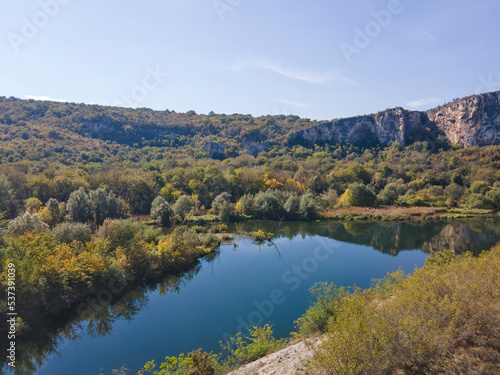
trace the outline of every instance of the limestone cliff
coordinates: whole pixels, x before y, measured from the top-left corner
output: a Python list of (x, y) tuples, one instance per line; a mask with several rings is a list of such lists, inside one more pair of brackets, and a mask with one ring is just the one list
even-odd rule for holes
[(451, 143), (467, 147), (476, 145), (480, 146), (500, 144), (500, 91), (462, 98), (450, 103), (431, 110), (427, 111), (427, 115), (430, 121), (447, 136)]
[(496, 144), (500, 144), (500, 92), (493, 92), (459, 99), (447, 104), (426, 112), (412, 111), (407, 111), (400, 107), (387, 110), (371, 116), (362, 116), (343, 119), (321, 124), (295, 132), (289, 138), (289, 144), (310, 143), (308, 144), (325, 143), (362, 142), (373, 139), (384, 145), (389, 145), (395, 142), (405, 145), (412, 133), (420, 128), (425, 128), (438, 134), (444, 134), (451, 143), (467, 147), (477, 145), (481, 146)]

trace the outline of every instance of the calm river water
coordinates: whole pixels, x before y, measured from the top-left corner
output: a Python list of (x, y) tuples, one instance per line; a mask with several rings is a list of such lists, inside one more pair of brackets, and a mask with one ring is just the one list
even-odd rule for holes
[[(133, 375), (149, 360), (161, 361), (166, 357), (201, 348), (207, 351), (220, 351), (219, 341), (251, 326), (272, 323), (277, 336), (286, 338), (294, 328), (294, 321), (306, 311), (311, 297), (308, 290), (314, 283), (322, 281), (332, 282), (339, 286), (369, 287), (372, 281), (400, 268), (410, 274), (415, 267), (421, 267), (430, 254), (447, 248), (459, 253), (471, 251), (476, 254), (500, 241), (500, 220), (477, 220), (450, 222), (380, 223), (282, 223), (261, 221), (232, 224), (230, 230), (250, 232), (260, 229), (278, 234), (273, 243), (257, 244), (248, 239), (238, 239), (235, 244), (223, 245), (217, 255), (202, 260), (184, 273), (166, 278), (159, 284), (137, 287), (112, 305), (96, 306), (80, 315), (64, 317), (57, 323), (48, 323), (18, 342), (18, 357), (16, 374), (65, 375), (89, 375), (108, 374), (125, 364)], [(3, 371), (8, 374), (13, 373), (4, 366)]]

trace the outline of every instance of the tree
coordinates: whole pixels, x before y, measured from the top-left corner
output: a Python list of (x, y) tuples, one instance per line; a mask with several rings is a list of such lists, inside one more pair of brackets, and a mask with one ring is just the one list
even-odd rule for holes
[(466, 204), (471, 208), (485, 209), (489, 209), (493, 207), (493, 202), (485, 196), (481, 194), (471, 194), (467, 197), (466, 201)]
[(231, 196), (228, 192), (224, 192), (216, 196), (212, 204), (212, 213), (218, 215), (220, 219), (224, 220), (230, 218), (234, 211), (235, 205), (231, 201)]
[(295, 216), (298, 212), (300, 208), (301, 200), (297, 195), (293, 194), (286, 200), (286, 201), (283, 207), (287, 214), (291, 217)]
[(310, 219), (316, 216), (316, 202), (312, 193), (309, 192), (301, 196), (300, 203), (300, 207), (299, 209), (301, 214), (305, 217), (309, 219)]
[(329, 190), (320, 195), (319, 200), (320, 207), (323, 209), (334, 209), (337, 203), (339, 198), (337, 192), (333, 189), (329, 189)]
[(181, 195), (177, 200), (173, 206), (173, 211), (175, 215), (180, 217), (182, 221), (183, 220), (185, 219), (186, 213), (190, 211), (194, 205), (192, 198), (186, 195)]
[(254, 197), (250, 194), (244, 194), (239, 200), (236, 204), (235, 209), (238, 214), (243, 215), (252, 215), (254, 210)]
[(397, 200), (399, 196), (397, 188), (394, 184), (390, 183), (388, 183), (380, 193), (378, 197), (378, 199), (382, 205), (390, 205), (394, 204)]
[(500, 209), (500, 188), (494, 188), (486, 193), (486, 197), (491, 201), (496, 209)]
[(105, 218), (109, 217), (109, 213), (108, 196), (105, 189), (99, 188), (89, 192), (89, 196), (94, 225), (99, 226), (103, 223)]
[(15, 213), (13, 202), (11, 186), (6, 176), (4, 175), (0, 175), (0, 211), (6, 212), (8, 217), (12, 217)]
[(25, 213), (17, 217), (11, 221), (8, 226), (8, 232), (13, 235), (22, 235), (32, 231), (43, 230), (47, 230), (49, 227), (42, 219), (38, 214), (32, 214), (26, 211)]
[(67, 203), (67, 208), (69, 216), (72, 221), (85, 223), (93, 219), (91, 201), (88, 195), (83, 187), (80, 187), (79, 189), (71, 193)]
[(169, 226), (173, 213), (173, 211), (168, 202), (161, 196), (157, 196), (153, 201), (151, 205), (151, 209), (150, 214), (153, 219), (159, 220), (162, 226)]
[(270, 191), (261, 192), (256, 195), (254, 202), (255, 207), (257, 214), (258, 214), (264, 217), (270, 218), (278, 216), (281, 210), (280, 203), (278, 197)]
[(79, 241), (85, 243), (91, 240), (91, 230), (89, 226), (83, 223), (71, 223), (67, 222), (56, 225), (52, 231), (54, 236), (59, 242), (68, 244), (74, 241)]
[(30, 213), (36, 213), (42, 208), (43, 204), (38, 198), (34, 197), (29, 197), (25, 202), (25, 210)]
[(375, 203), (376, 197), (374, 193), (364, 185), (359, 183), (352, 183), (344, 193), (341, 197), (339, 203), (340, 206), (353, 206), (370, 207)]

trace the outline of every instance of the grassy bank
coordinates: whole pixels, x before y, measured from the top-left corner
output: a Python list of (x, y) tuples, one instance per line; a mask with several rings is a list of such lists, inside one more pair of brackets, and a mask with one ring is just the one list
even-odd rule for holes
[(369, 207), (356, 207), (342, 207), (331, 210), (323, 211), (322, 218), (338, 221), (368, 221), (372, 220), (383, 221), (422, 220), (451, 219), (469, 218), (480, 216), (487, 216), (498, 217), (498, 213), (492, 210), (482, 209), (455, 208), (439, 207), (407, 207), (391, 206)]

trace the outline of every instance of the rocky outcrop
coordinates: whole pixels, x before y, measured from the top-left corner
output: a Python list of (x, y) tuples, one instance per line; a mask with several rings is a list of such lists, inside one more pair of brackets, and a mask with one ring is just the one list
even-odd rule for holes
[(318, 125), (292, 133), (289, 139), (290, 144), (302, 144), (342, 143), (346, 142), (357, 143), (375, 140), (384, 145), (389, 145), (395, 142), (406, 145), (411, 134), (420, 128), (425, 128), (436, 133), (444, 134), (451, 143), (466, 147), (478, 145), (480, 146), (500, 144), (500, 92), (494, 92), (460, 99), (426, 112), (412, 111), (407, 111), (400, 107), (390, 109), (371, 116), (362, 116), (343, 119)]
[(384, 145), (389, 145), (395, 142), (405, 145), (407, 134), (417, 127), (425, 124), (426, 120), (421, 112), (410, 112), (406, 111), (402, 108), (389, 109), (373, 116), (362, 116), (338, 120), (330, 123), (326, 123), (296, 132), (290, 138), (290, 143), (299, 143), (304, 142), (317, 144), (326, 143), (340, 143), (347, 142), (356, 143), (373, 139)]
[(203, 151), (208, 153), (212, 156), (217, 155), (224, 155), (225, 153), (226, 145), (221, 143), (210, 142), (206, 142), (203, 147)]
[(267, 141), (263, 141), (265, 142), (243, 142), (242, 144), (243, 148), (245, 148), (247, 153), (255, 156), (261, 152), (262, 151), (268, 151), (271, 146), (271, 144)]
[(430, 121), (445, 134), (451, 143), (467, 147), (476, 145), (480, 146), (500, 144), (500, 91), (490, 93), (472, 96), (456, 100), (450, 103), (431, 110), (427, 111), (427, 115)]

